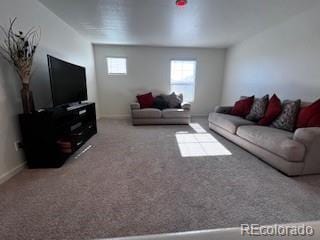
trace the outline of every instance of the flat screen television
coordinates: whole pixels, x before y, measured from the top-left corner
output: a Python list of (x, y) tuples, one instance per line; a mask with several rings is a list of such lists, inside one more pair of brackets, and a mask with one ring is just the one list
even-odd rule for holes
[(79, 102), (87, 100), (86, 74), (85, 68), (59, 59), (51, 56), (47, 54), (51, 88), (52, 94), (53, 106), (58, 106), (73, 103)]

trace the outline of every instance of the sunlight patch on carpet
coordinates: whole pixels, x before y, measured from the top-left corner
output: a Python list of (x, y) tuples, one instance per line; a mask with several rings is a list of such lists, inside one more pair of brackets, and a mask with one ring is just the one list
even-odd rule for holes
[(188, 125), (192, 128), (193, 128), (194, 131), (198, 133), (207, 133), (207, 131), (198, 123), (191, 123)]
[(232, 153), (222, 144), (214, 137), (209, 133), (206, 132), (200, 125), (196, 123), (189, 124), (196, 133), (186, 133), (176, 132), (176, 139), (179, 147), (180, 153), (182, 157), (192, 157), (213, 156), (223, 156), (232, 155)]

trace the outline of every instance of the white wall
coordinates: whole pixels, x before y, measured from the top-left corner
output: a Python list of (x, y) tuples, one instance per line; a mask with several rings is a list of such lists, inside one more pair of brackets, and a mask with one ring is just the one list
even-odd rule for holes
[[(32, 85), (35, 101), (37, 108), (51, 106), (51, 97), (46, 54), (50, 54), (82, 66), (86, 66), (87, 76), (88, 97), (90, 101), (96, 101), (96, 86), (94, 62), (92, 45), (65, 23), (36, 0), (1, 0), (0, 17), (0, 24), (4, 26), (8, 26), (9, 18), (17, 17), (17, 29), (26, 30), (34, 26), (40, 26), (41, 30), (41, 41), (34, 64), (35, 68)], [(19, 88), (20, 87), (18, 79), (11, 67), (4, 60), (0, 59), (0, 182), (3, 181), (13, 174), (23, 163), (23, 157), (21, 151), (16, 152), (14, 148), (14, 141), (20, 140), (19, 130), (17, 120), (17, 114), (22, 112)]]
[(320, 9), (320, 4), (318, 6), (297, 16), (254, 37), (246, 41), (239, 44), (228, 50), (226, 61), (226, 69), (222, 102), (224, 104), (229, 104), (242, 95), (250, 95), (254, 94), (261, 96), (267, 93), (271, 94), (275, 92), (283, 99), (287, 98), (292, 99), (300, 98), (306, 101), (310, 101), (314, 100), (320, 96)]
[[(192, 108), (193, 114), (207, 114), (212, 110), (215, 105), (219, 104), (221, 96), (222, 84), (224, 73), (225, 49), (178, 48), (152, 47), (120, 46), (100, 45), (94, 45), (95, 58), (98, 87), (98, 94), (99, 98), (101, 115), (111, 117), (125, 116), (129, 114), (129, 104), (134, 101), (137, 94), (152, 91), (155, 93), (169, 93), (170, 89), (170, 60), (175, 59), (197, 59), (197, 73), (196, 80), (195, 99)], [(107, 76), (106, 59), (107, 56), (112, 56), (127, 57), (128, 76)]]

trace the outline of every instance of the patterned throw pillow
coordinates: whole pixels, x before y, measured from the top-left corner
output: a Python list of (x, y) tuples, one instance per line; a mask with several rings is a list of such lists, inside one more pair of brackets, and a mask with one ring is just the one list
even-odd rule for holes
[(183, 96), (182, 94), (176, 95), (175, 92), (171, 93), (170, 95), (166, 95), (162, 94), (161, 96), (166, 100), (164, 101), (167, 101), (169, 105), (169, 108), (181, 108), (181, 104), (183, 100)]
[(295, 127), (295, 125), (299, 111), (300, 110), (301, 100), (292, 101), (288, 100), (287, 100), (283, 102), (282, 112), (278, 118), (272, 123), (272, 126), (276, 128), (285, 130), (290, 131), (294, 131)]
[(257, 122), (264, 117), (265, 112), (268, 105), (269, 97), (269, 95), (266, 95), (262, 98), (257, 98), (255, 99), (250, 111), (250, 112), (246, 117), (246, 119), (252, 121)]

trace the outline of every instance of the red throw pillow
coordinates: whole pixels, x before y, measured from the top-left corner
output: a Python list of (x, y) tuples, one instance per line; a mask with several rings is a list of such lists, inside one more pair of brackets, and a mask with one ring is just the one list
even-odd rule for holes
[(308, 124), (311, 119), (316, 115), (320, 113), (320, 99), (319, 99), (310, 105), (302, 109), (301, 110), (298, 117), (297, 126), (295, 127), (300, 128), (308, 127)]
[(320, 127), (320, 113), (317, 114), (310, 119), (308, 123), (307, 127)]
[(141, 108), (151, 108), (153, 106), (154, 100), (154, 99), (151, 92), (148, 93), (143, 95), (139, 95), (137, 96), (137, 100), (139, 103)]
[(264, 116), (259, 122), (258, 124), (266, 126), (269, 125), (281, 114), (282, 110), (281, 100), (278, 98), (276, 94), (274, 94), (269, 101), (269, 103), (266, 112)]
[(240, 117), (244, 117), (249, 114), (252, 106), (254, 102), (254, 96), (250, 97), (237, 101), (231, 111), (231, 115), (240, 116)]

